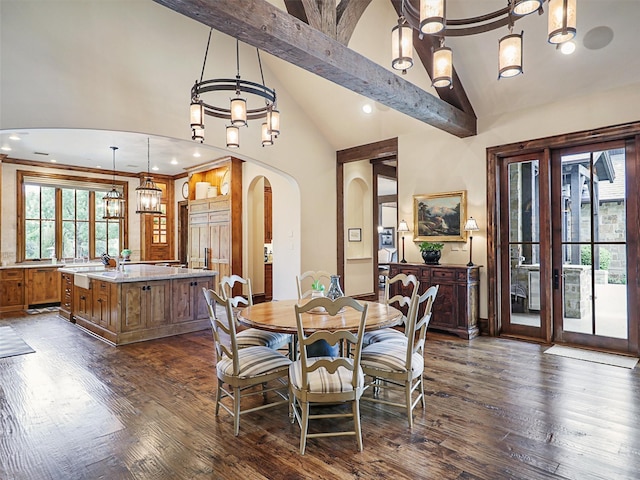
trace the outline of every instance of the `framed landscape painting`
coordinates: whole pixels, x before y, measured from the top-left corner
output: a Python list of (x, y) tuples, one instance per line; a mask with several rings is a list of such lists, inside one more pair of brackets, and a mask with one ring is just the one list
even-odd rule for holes
[(466, 233), (464, 229), (466, 218), (466, 190), (452, 192), (418, 195), (414, 195), (414, 242), (420, 242), (424, 241), (431, 242), (460, 242), (466, 240)]

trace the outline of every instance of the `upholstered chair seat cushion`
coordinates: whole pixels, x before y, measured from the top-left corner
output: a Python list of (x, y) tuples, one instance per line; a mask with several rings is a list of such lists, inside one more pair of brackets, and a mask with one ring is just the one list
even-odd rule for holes
[[(322, 367), (312, 371), (308, 372), (309, 387), (308, 391), (311, 393), (319, 393), (326, 394), (353, 391), (352, 380), (352, 374), (353, 372), (341, 366), (337, 368), (335, 375), (329, 374), (326, 368)], [(289, 379), (291, 384), (296, 388), (303, 389), (302, 380), (302, 365), (300, 361), (292, 362)], [(358, 367), (357, 371), (358, 379), (358, 388), (364, 387), (364, 375), (361, 368)], [(323, 359), (332, 360), (334, 357), (314, 357), (308, 359), (308, 365), (310, 369), (314, 363)]]
[(367, 346), (375, 343), (382, 342), (399, 342), (406, 346), (407, 339), (404, 333), (400, 331), (393, 328), (384, 328), (381, 329), (365, 332), (363, 340), (363, 345)]
[[(256, 346), (239, 349), (237, 353), (240, 369), (238, 377), (243, 378), (250, 378), (288, 368), (291, 363), (290, 359), (277, 351), (267, 347), (261, 346)], [(225, 355), (218, 363), (216, 367), (219, 374), (230, 376), (234, 375), (233, 368), (233, 361)]]
[[(361, 365), (369, 372), (371, 369), (390, 372), (407, 372), (406, 364), (407, 352), (407, 348), (406, 344), (399, 343), (379, 342), (366, 347), (362, 350)], [(424, 360), (419, 352), (414, 352), (412, 356), (411, 366), (412, 370), (411, 377), (416, 378), (423, 374), (424, 368)]]
[(265, 331), (253, 328), (248, 328), (237, 333), (236, 337), (237, 339), (238, 347), (243, 349), (247, 347), (256, 346), (265, 346), (272, 349), (278, 349), (286, 345), (291, 342), (291, 335), (280, 333)]

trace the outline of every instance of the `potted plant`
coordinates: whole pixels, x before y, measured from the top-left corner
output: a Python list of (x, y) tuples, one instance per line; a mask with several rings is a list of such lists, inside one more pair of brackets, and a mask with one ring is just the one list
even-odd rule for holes
[(421, 242), (418, 246), (421, 252), (423, 259), (426, 264), (438, 265), (441, 256), (441, 252), (444, 246), (444, 243), (434, 242)]
[(323, 297), (324, 293), (325, 287), (320, 280), (316, 280), (312, 283), (311, 287), (312, 291), (312, 298)]

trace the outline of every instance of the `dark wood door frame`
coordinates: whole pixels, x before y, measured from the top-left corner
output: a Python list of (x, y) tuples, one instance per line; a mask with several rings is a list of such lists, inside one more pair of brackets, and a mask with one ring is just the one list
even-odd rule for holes
[[(396, 137), (390, 139), (350, 148), (336, 152), (336, 177), (337, 201), (337, 271), (342, 280), (342, 285), (345, 285), (345, 263), (344, 234), (345, 230), (344, 219), (344, 164), (364, 160), (374, 161), (393, 158), (397, 159), (398, 147), (398, 139)], [(377, 262), (377, 256), (374, 254), (374, 268), (376, 272), (378, 267)], [(372, 189), (375, 195), (377, 195), (377, 185), (375, 181)], [(374, 221), (377, 221), (377, 209), (374, 209)]]
[[(488, 318), (487, 332), (492, 336), (499, 336), (501, 332), (501, 306), (500, 295), (502, 278), (500, 257), (501, 249), (500, 237), (501, 225), (499, 204), (501, 171), (503, 158), (524, 154), (549, 151), (583, 145), (590, 145), (609, 141), (622, 140), (626, 142), (628, 185), (628, 192), (640, 192), (640, 121), (625, 124), (531, 140), (487, 148), (487, 226)], [(634, 286), (635, 292), (629, 296), (628, 310), (638, 316), (640, 291), (640, 276), (637, 269), (630, 268), (628, 272), (628, 284)], [(640, 227), (629, 231), (628, 242), (628, 265), (637, 265), (640, 258)], [(640, 327), (630, 330), (629, 339), (630, 351), (640, 354)], [(640, 217), (640, 196), (631, 194), (626, 197), (630, 205), (626, 213)], [(635, 325), (640, 325), (636, 318)], [(545, 300), (552, 301), (551, 297)]]

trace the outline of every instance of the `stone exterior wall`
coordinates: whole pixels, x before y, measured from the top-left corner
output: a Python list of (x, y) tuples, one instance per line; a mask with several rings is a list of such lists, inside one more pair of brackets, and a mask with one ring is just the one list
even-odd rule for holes
[[(598, 216), (599, 220), (599, 236), (598, 241), (602, 242), (615, 241), (625, 241), (626, 222), (625, 205), (623, 202), (606, 202), (601, 204)], [(611, 255), (611, 259), (608, 270), (608, 283), (626, 283), (626, 249), (625, 245), (607, 245), (601, 247), (609, 251)], [(581, 230), (580, 234), (582, 239), (588, 239), (590, 236), (590, 204), (582, 204), (581, 211)]]

